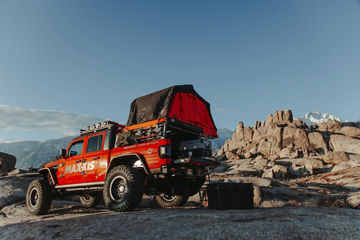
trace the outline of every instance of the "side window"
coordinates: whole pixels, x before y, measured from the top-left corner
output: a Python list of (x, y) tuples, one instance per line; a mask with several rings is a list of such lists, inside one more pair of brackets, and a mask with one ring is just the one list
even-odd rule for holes
[(87, 148), (86, 152), (89, 153), (99, 151), (101, 150), (103, 138), (103, 135), (96, 135), (98, 136), (91, 137), (88, 139)]
[(70, 157), (74, 156), (79, 155), (82, 153), (83, 145), (83, 140), (76, 142), (72, 144), (68, 152), (68, 156)]

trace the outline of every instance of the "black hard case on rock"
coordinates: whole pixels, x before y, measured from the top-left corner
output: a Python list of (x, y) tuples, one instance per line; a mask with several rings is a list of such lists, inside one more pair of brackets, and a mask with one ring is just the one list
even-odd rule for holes
[(211, 183), (207, 185), (208, 208), (221, 210), (224, 209), (251, 209), (254, 207), (253, 200), (253, 185), (250, 183)]

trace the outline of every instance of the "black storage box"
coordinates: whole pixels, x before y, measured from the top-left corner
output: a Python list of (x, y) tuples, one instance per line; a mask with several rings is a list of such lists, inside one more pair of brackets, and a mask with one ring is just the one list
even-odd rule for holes
[(254, 207), (253, 200), (253, 185), (250, 183), (211, 183), (207, 185), (208, 208), (215, 209), (251, 209)]

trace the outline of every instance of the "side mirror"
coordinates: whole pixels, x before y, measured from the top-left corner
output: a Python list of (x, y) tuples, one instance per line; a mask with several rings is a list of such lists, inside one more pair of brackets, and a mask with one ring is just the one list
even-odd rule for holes
[(60, 156), (64, 158), (66, 157), (66, 150), (65, 149), (61, 149), (60, 152)]

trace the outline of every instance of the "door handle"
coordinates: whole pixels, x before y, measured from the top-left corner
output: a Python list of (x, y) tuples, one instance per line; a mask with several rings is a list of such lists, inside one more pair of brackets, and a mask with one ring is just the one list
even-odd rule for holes
[(98, 157), (93, 157), (94, 160), (101, 158), (97, 156)]
[(82, 159), (82, 162), (86, 162), (86, 159)]
[(81, 160), (77, 160), (74, 162), (78, 163), (82, 161)]
[(60, 166), (65, 166), (65, 163), (61, 163)]

